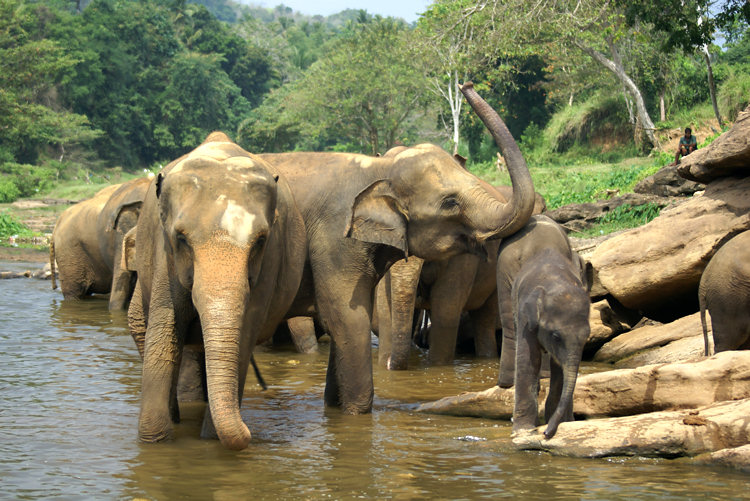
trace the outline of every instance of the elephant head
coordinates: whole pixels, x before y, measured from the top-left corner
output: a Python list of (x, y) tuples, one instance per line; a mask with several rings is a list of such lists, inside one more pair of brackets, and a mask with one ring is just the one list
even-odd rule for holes
[(486, 125), (505, 155), (513, 187), (512, 196), (509, 201), (490, 185), (464, 169), (460, 161), (435, 145), (423, 144), (411, 148), (397, 147), (384, 154), (381, 164), (373, 163), (373, 170), (387, 161), (388, 174), (369, 185), (356, 196), (345, 235), (367, 242), (388, 244), (401, 250), (405, 256), (413, 254), (428, 261), (439, 260), (467, 252), (486, 257), (485, 241), (511, 235), (523, 226), (531, 216), (536, 201), (532, 181), (520, 150), (497, 113), (478, 95), (469, 81), (461, 88), (469, 102)]
[(269, 173), (261, 160), (250, 156), (234, 144), (209, 138), (205, 144), (158, 176), (155, 185), (158, 208), (158, 220), (162, 230), (170, 273), (174, 278), (170, 283), (171, 295), (189, 297), (200, 319), (205, 349), (207, 389), (210, 412), (217, 433), (223, 445), (232, 449), (243, 449), (250, 440), (250, 432), (240, 417), (239, 402), (249, 355), (254, 344), (247, 320), (249, 298), (261, 271), (266, 245), (274, 225), (277, 200), (277, 177)]

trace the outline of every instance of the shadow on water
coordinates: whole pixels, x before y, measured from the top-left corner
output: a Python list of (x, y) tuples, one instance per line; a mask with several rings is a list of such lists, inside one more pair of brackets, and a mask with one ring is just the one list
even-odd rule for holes
[(305, 355), (259, 347), (255, 356), (270, 389), (262, 391), (250, 374), (241, 412), (254, 437), (246, 451), (225, 451), (217, 441), (199, 439), (204, 403), (183, 403), (174, 441), (160, 444), (139, 444), (136, 439), (141, 363), (127, 330), (125, 313), (109, 314), (105, 298), (66, 301), (44, 281), (20, 279), (0, 282), (0, 430), (0, 475), (3, 495), (10, 498), (125, 499), (318, 499), (322, 498), (471, 499), (494, 498), (553, 499), (639, 499), (740, 498), (746, 487), (745, 476), (728, 470), (696, 466), (686, 461), (643, 459), (579, 460), (511, 450), (509, 422), (418, 414), (413, 411), (416, 403), (491, 386), (496, 378), (496, 362), (464, 359), (446, 367), (428, 367), (422, 354), (414, 354), (411, 371), (394, 372), (375, 368), (376, 397), (372, 415), (348, 416), (322, 405), (328, 351), (325, 343), (318, 354)]

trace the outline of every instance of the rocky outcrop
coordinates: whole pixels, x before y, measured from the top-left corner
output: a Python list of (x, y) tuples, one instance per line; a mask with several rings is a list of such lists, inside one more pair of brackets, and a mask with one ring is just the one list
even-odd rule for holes
[(605, 299), (592, 304), (589, 312), (590, 335), (584, 347), (584, 359), (588, 359), (592, 354), (598, 352), (603, 345), (620, 334), (628, 331), (630, 327), (623, 322), (615, 313)]
[(632, 456), (665, 457), (693, 456), (704, 453), (745, 445), (748, 441), (748, 417), (750, 413), (750, 398), (737, 401), (725, 401), (695, 410), (656, 412), (634, 416), (562, 423), (554, 437), (548, 440), (543, 436), (544, 426), (529, 432), (515, 435), (512, 439), (514, 447), (524, 450), (542, 450), (557, 455), (580, 457)]
[(640, 181), (633, 189), (635, 193), (657, 195), (663, 197), (682, 197), (691, 196), (695, 193), (705, 189), (705, 185), (697, 182), (686, 179), (680, 176), (677, 170), (677, 165), (670, 164), (662, 168), (654, 174)]
[(731, 129), (714, 140), (708, 147), (697, 150), (684, 158), (677, 168), (679, 175), (686, 179), (703, 183), (708, 183), (716, 179), (726, 176), (750, 176), (750, 106), (740, 113)]
[(645, 350), (662, 347), (669, 347), (672, 342), (685, 338), (699, 336), (701, 340), (701, 352), (703, 347), (702, 328), (699, 314), (696, 313), (666, 324), (647, 325), (624, 333), (616, 337), (602, 346), (593, 357), (593, 361), (613, 363), (625, 359)]
[(700, 464), (726, 466), (738, 469), (746, 472), (750, 472), (750, 445), (743, 445), (743, 446), (719, 450), (711, 453), (700, 455), (695, 458), (695, 462)]
[(680, 201), (672, 198), (648, 194), (628, 193), (621, 196), (617, 196), (610, 199), (600, 200), (596, 202), (579, 204), (571, 204), (548, 211), (544, 213), (571, 232), (581, 231), (597, 223), (602, 216), (622, 205), (638, 206), (652, 203), (662, 208), (680, 203)]
[(697, 288), (702, 272), (710, 258), (723, 243), (733, 236), (750, 228), (750, 178), (722, 178), (708, 185), (703, 196), (692, 198), (679, 206), (662, 211), (661, 215), (645, 225), (623, 233), (601, 243), (589, 257), (594, 273), (594, 289), (604, 289), (626, 307), (636, 310), (666, 310), (684, 304), (686, 299), (694, 301), (697, 310)]
[[(658, 411), (681, 409), (692, 409), (722, 401), (750, 398), (750, 351), (727, 351), (697, 362), (651, 365), (630, 369), (613, 370), (583, 375), (578, 378), (574, 396), (574, 412), (577, 417), (587, 418), (621, 416)], [(468, 393), (423, 404), (418, 407), (417, 412), (502, 419), (509, 419), (513, 412), (514, 390), (494, 387), (484, 391)], [(540, 391), (540, 416), (543, 415), (543, 401), (547, 392), (547, 381), (543, 379)]]

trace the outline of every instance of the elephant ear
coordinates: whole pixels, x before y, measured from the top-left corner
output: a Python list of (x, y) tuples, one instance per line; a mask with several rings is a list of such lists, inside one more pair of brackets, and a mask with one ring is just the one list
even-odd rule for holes
[(378, 180), (371, 184), (357, 195), (352, 206), (352, 213), (345, 232), (344, 236), (371, 243), (388, 245), (399, 249), (408, 257), (407, 229), (408, 218), (395, 193), (389, 180)]
[(119, 221), (121, 215), (127, 210), (132, 209), (137, 213), (142, 205), (142, 200), (137, 201), (129, 202), (121, 204), (111, 216), (109, 224), (106, 229), (107, 231), (111, 231), (115, 229)]
[(466, 169), (467, 158), (457, 153), (453, 155), (453, 157), (462, 168)]
[(137, 227), (134, 227), (125, 234), (122, 241), (122, 247), (120, 267), (121, 269), (131, 271), (136, 271), (136, 249), (135, 245), (137, 233)]

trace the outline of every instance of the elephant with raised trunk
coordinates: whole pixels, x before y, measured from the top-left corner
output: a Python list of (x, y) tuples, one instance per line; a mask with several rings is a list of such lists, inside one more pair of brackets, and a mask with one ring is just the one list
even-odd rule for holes
[(199, 147), (165, 167), (149, 188), (137, 227), (135, 258), (138, 280), (129, 311), (129, 324), (144, 359), (139, 434), (141, 441), (156, 442), (172, 437), (173, 422), (179, 419), (176, 394), (182, 349), (187, 336), (202, 336), (205, 358), (208, 407), (202, 435), (209, 436), (215, 431), (224, 446), (231, 449), (245, 449), (252, 435), (241, 418), (239, 408), (252, 351), (256, 343), (269, 339), (287, 311), (299, 287), (306, 251), (304, 224), (287, 183), (274, 167), (239, 147), (222, 133), (214, 132)]
[[(150, 181), (146, 178), (140, 178), (102, 189), (90, 199), (78, 203), (61, 214), (56, 224), (50, 246), (50, 264), (53, 277), (57, 266), (63, 295), (67, 299), (80, 299), (87, 295), (110, 293), (109, 306), (110, 310), (120, 310), (125, 308), (132, 294), (134, 282), (133, 274), (121, 266), (121, 252), (124, 235), (136, 225), (143, 199)], [(53, 290), (57, 284), (53, 278)]]
[[(430, 325), (427, 336), (428, 360), (430, 364), (446, 364), (453, 361), (456, 350), (462, 314), (466, 313), (471, 321), (474, 347), (476, 356), (489, 358), (498, 356), (496, 333), (499, 323), (495, 273), (499, 240), (487, 243), (487, 259), (471, 254), (461, 254), (445, 260), (424, 263), (417, 257), (395, 263), (378, 286), (377, 312), (379, 344), (379, 363), (390, 370), (408, 369), (408, 359), (412, 344), (412, 320), (415, 308), (429, 311)], [(542, 196), (536, 193), (533, 214), (540, 214), (547, 206)], [(509, 201), (513, 196), (511, 186), (494, 186), (500, 196)]]
[(513, 185), (513, 198), (507, 203), (486, 183), (465, 170), (452, 156), (437, 146), (426, 144), (401, 149), (394, 155), (378, 157), (341, 153), (294, 153), (261, 155), (287, 178), (304, 219), (308, 241), (308, 267), (291, 315), (309, 315), (313, 305), (322, 326), (332, 339), (324, 398), (327, 405), (341, 407), (343, 412), (353, 414), (369, 412), (372, 406), (373, 384), (370, 332), (374, 287), (394, 262), (407, 256), (417, 256), (427, 261), (438, 260), (469, 252), (485, 255), (487, 241), (513, 234), (529, 220), (534, 203), (533, 184), (518, 146), (496, 113), (476, 93), (468, 82), (462, 90), (504, 152)]
[[(513, 432), (537, 426), (539, 378), (541, 374), (543, 351), (550, 355), (550, 388), (545, 407), (546, 429), (544, 433), (547, 439), (554, 435), (560, 422), (573, 420), (573, 394), (584, 345), (590, 334), (589, 317), (590, 301), (584, 263), (571, 247), (564, 229), (550, 218), (542, 215), (532, 216), (526, 227), (502, 242), (499, 250), (497, 268), (498, 299), (502, 317), (503, 337), (499, 382), (506, 385), (515, 379), (515, 400), (513, 418)], [(507, 359), (510, 352), (515, 359)]]
[(710, 315), (715, 353), (729, 350), (750, 349), (750, 231), (745, 231), (730, 239), (711, 258), (701, 277), (699, 288), (699, 305), (705, 345), (705, 354), (709, 356), (709, 348), (706, 310)]

